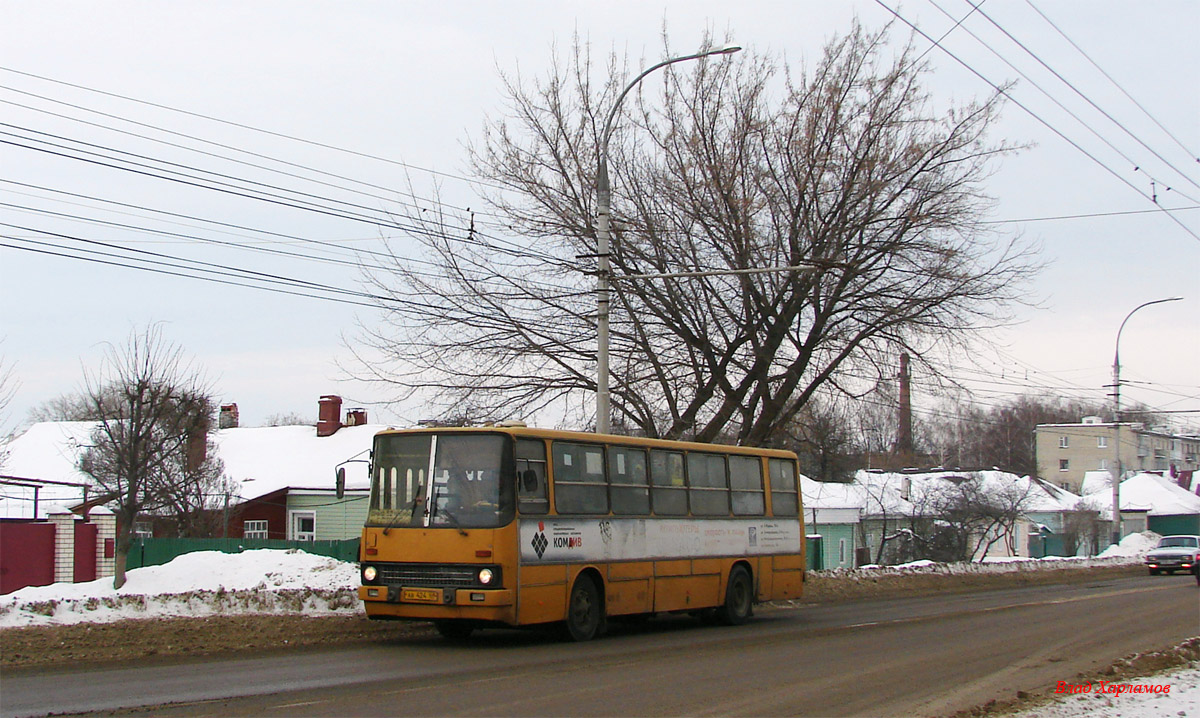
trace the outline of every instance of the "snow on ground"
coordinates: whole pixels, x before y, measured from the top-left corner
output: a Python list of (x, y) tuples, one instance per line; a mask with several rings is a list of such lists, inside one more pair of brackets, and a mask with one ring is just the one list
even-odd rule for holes
[[(1133, 716), (1140, 718), (1175, 718), (1189, 716), (1200, 716), (1200, 666), (1192, 665), (1141, 678), (1121, 680), (1106, 684), (1099, 681), (1077, 685), (1088, 692), (1066, 694), (1056, 702), (1011, 714), (1008, 718), (1127, 718)], [(1169, 692), (1134, 692), (1140, 687), (1142, 691), (1169, 688)]]
[(989, 557), (980, 562), (938, 563), (927, 560), (920, 560), (898, 565), (886, 565), (868, 564), (855, 569), (833, 569), (814, 573), (823, 576), (857, 578), (870, 571), (871, 576), (922, 573), (931, 573), (957, 575), (997, 573), (1016, 571), (1038, 571), (1107, 566), (1141, 562), (1141, 557), (1155, 546), (1160, 536), (1156, 533), (1148, 531), (1127, 535), (1118, 545), (1111, 545), (1096, 557), (1061, 557), (1053, 556), (1037, 559), (1022, 557)]
[(0, 627), (118, 621), (123, 619), (253, 613), (303, 613), (313, 615), (361, 611), (356, 591), (360, 581), (356, 564), (294, 550), (259, 549), (233, 554), (211, 551), (191, 552), (163, 565), (129, 570), (123, 588), (114, 590), (111, 577), (79, 584), (63, 583), (21, 589), (0, 597)]

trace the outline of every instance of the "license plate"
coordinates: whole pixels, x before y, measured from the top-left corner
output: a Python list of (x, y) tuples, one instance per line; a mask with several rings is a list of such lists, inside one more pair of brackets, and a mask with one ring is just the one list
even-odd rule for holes
[(405, 588), (401, 590), (400, 599), (403, 602), (428, 603), (438, 604), (442, 603), (442, 591), (439, 589), (425, 589)]

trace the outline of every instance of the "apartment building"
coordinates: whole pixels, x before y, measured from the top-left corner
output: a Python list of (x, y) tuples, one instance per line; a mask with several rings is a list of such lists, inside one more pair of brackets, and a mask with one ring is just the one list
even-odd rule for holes
[(1171, 473), (1192, 472), (1200, 467), (1200, 436), (1175, 434), (1164, 430), (1146, 427), (1141, 423), (1123, 422), (1118, 425), (1104, 421), (1099, 417), (1084, 417), (1081, 423), (1065, 424), (1042, 424), (1035, 427), (1035, 447), (1039, 477), (1074, 492), (1079, 493), (1085, 472), (1099, 470), (1113, 472), (1117, 464), (1119, 436), (1119, 455), (1123, 472), (1160, 471)]

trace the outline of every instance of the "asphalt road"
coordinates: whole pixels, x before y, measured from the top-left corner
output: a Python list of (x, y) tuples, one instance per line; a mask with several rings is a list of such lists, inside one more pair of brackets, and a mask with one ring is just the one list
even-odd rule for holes
[(670, 618), (636, 626), (616, 626), (609, 636), (588, 644), (562, 644), (539, 632), (486, 631), (459, 645), (434, 638), (410, 639), (385, 646), (48, 674), (16, 674), (0, 679), (0, 715), (14, 716), (93, 711), (116, 712), (147, 706), (153, 715), (357, 716), (488, 715), (786, 715), (841, 716), (941, 715), (1026, 691), (1041, 691), (1130, 653), (1165, 647), (1200, 633), (1200, 592), (1192, 576), (1142, 576), (1073, 584), (881, 601), (763, 610), (745, 627), (710, 627), (690, 619)]

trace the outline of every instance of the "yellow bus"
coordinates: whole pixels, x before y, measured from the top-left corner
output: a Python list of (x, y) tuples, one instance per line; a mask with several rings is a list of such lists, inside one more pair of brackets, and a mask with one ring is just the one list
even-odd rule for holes
[(570, 640), (589, 640), (603, 631), (608, 618), (684, 611), (705, 614), (732, 625), (746, 621), (755, 602), (800, 597), (805, 577), (805, 552), (796, 455), (791, 452), (511, 426), (386, 430), (376, 435), (372, 455), (370, 504), (360, 546), (361, 598), (370, 619), (433, 621), (442, 635), (462, 639), (478, 628), (559, 623)]

